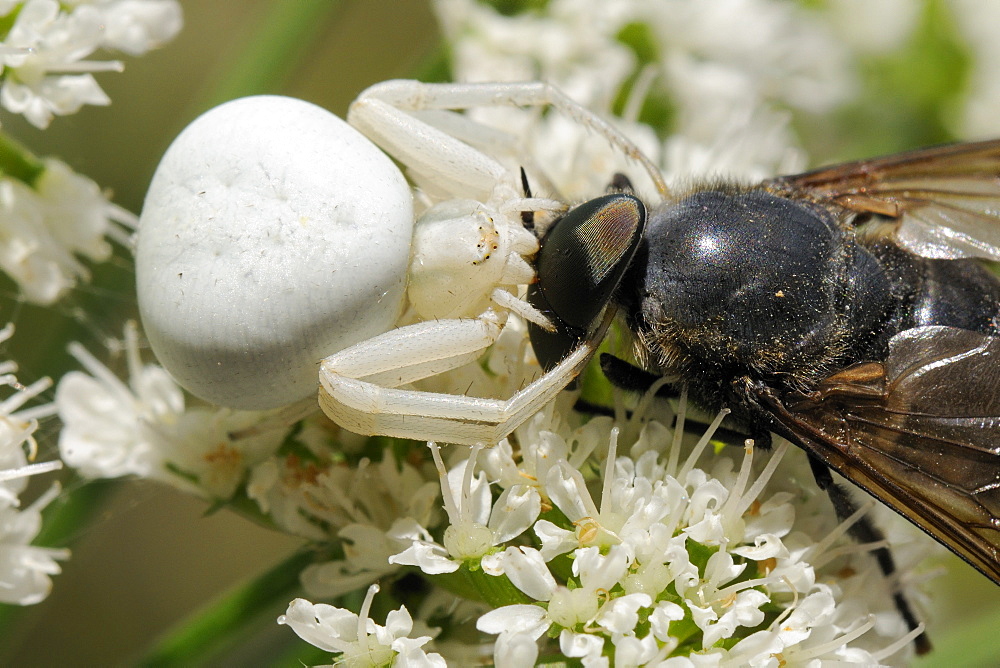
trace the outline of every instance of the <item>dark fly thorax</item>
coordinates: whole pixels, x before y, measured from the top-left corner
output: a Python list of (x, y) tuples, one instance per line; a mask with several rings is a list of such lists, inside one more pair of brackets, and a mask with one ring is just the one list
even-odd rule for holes
[(887, 329), (893, 334), (914, 327), (936, 325), (954, 327), (991, 335), (1000, 335), (1000, 280), (975, 260), (938, 260), (921, 257), (901, 248), (891, 240), (883, 237), (864, 244), (883, 267), (897, 297), (898, 309)]
[(883, 330), (893, 306), (892, 288), (879, 263), (827, 209), (754, 189), (734, 192), (702, 191), (653, 211), (647, 223), (645, 243), (632, 270), (631, 293), (622, 299), (649, 365), (666, 374), (686, 377), (705, 404), (724, 403), (732, 381), (745, 377), (762, 380), (779, 387), (806, 389), (816, 380), (869, 354), (882, 344), (870, 340)]

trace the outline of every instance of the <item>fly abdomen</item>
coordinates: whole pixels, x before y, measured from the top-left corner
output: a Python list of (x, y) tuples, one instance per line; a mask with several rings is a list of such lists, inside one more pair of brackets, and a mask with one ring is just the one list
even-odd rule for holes
[(993, 335), (1000, 335), (1000, 280), (976, 260), (952, 260), (930, 259), (915, 255), (892, 243), (880, 243), (872, 246), (871, 251), (883, 266), (896, 294), (900, 297), (899, 315), (893, 328), (896, 332), (920, 326), (948, 326)]

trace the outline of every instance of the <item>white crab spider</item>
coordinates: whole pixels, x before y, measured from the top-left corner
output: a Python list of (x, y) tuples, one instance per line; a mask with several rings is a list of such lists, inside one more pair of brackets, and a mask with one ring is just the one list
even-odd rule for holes
[[(521, 226), (520, 211), (559, 208), (519, 198), (517, 173), (475, 146), (500, 147), (503, 134), (463, 116), (442, 111), (484, 106), (551, 106), (605, 137), (614, 146), (643, 165), (662, 195), (668, 191), (658, 170), (623, 134), (546, 83), (426, 84), (413, 81), (387, 81), (369, 88), (353, 103), (347, 120), (410, 170), (410, 175), (421, 187), (442, 196), (457, 198), (431, 210), (417, 225), (410, 274), (410, 297), (416, 311), (425, 321), (395, 329), (349, 347), (321, 361), (319, 405), (333, 421), (354, 432), (463, 444), (495, 444), (555, 397), (584, 369), (608, 325), (609, 317), (562, 362), (505, 401), (396, 388), (463, 365), (479, 358), (497, 339), (510, 310), (547, 328), (552, 326), (540, 313), (502, 287), (528, 284), (535, 274), (524, 257), (537, 250), (537, 240)], [(450, 244), (459, 235), (474, 233), (498, 240), (496, 256), (477, 265), (453, 254), (454, 247), (477, 248), (466, 239)], [(487, 272), (484, 266), (492, 261), (501, 265), (502, 271)]]
[[(527, 259), (538, 250), (538, 241), (520, 222), (521, 211), (564, 211), (562, 202), (525, 198), (515, 162), (506, 165), (494, 157), (511, 153), (512, 136), (445, 109), (492, 105), (553, 105), (642, 163), (663, 192), (662, 177), (629, 141), (601, 120), (544, 83), (428, 85), (396, 80), (368, 89), (352, 107), (350, 120), (364, 135), (326, 111), (302, 101), (272, 96), (246, 98), (221, 105), (198, 118), (174, 141), (154, 175), (141, 217), (136, 256), (137, 289), (143, 325), (158, 360), (188, 391), (213, 403), (247, 410), (291, 406), (285, 416), (303, 414), (316, 390), (316, 368), (321, 367), (320, 405), (339, 423), (356, 431), (453, 442), (496, 442), (549, 400), (581, 370), (592, 351), (585, 345), (558, 367), (505, 402), (394, 388), (469, 363), (495, 342), (510, 312), (546, 327), (547, 319), (515, 295), (535, 274)], [(410, 178), (439, 203), (423, 214), (410, 242), (413, 219), (410, 189), (399, 171), (365, 136), (379, 144), (408, 168)], [(406, 287), (416, 324), (382, 334), (400, 317)]]

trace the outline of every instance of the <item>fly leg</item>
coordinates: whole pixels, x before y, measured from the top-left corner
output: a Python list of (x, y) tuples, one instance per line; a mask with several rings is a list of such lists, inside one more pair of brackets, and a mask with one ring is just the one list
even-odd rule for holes
[[(820, 489), (826, 491), (833, 505), (838, 518), (844, 520), (854, 514), (858, 509), (857, 505), (849, 496), (845, 488), (835, 482), (829, 468), (815, 457), (809, 454), (809, 461), (815, 479)], [(848, 533), (857, 541), (863, 544), (884, 541), (884, 535), (874, 524), (868, 515), (864, 515), (848, 529)], [(911, 631), (920, 625), (911, 605), (902, 592), (897, 589), (892, 596), (896, 607)], [(871, 551), (884, 576), (892, 580), (897, 571), (894, 558), (889, 548), (880, 547)], [(914, 641), (917, 654), (923, 655), (931, 651), (932, 646), (926, 633), (921, 633)]]

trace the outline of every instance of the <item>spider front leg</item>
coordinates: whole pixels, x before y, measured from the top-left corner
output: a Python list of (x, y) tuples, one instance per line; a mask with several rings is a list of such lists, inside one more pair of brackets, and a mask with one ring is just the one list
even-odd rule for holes
[(593, 337), (583, 342), (555, 367), (506, 400), (482, 398), (395, 388), (401, 385), (458, 367), (477, 359), (499, 336), (504, 318), (491, 308), (477, 318), (428, 321), (400, 328), (358, 344), (325, 359), (321, 362), (319, 402), (324, 412), (336, 423), (354, 432), (371, 435), (382, 435), (448, 443), (495, 445), (554, 398), (586, 366), (606, 328), (610, 317)]
[(498, 162), (472, 146), (499, 151), (512, 146), (511, 135), (478, 123), (464, 116), (443, 111), (485, 107), (538, 107), (551, 106), (606, 138), (610, 144), (641, 165), (651, 178), (661, 196), (666, 196), (669, 190), (659, 170), (628, 137), (599, 116), (571, 99), (555, 87), (543, 82), (429, 84), (408, 80), (393, 80), (377, 84), (363, 91), (350, 108), (347, 120), (417, 175), (419, 181), (430, 180), (452, 195), (478, 198), (492, 192), (494, 186), (509, 176), (509, 171)]

